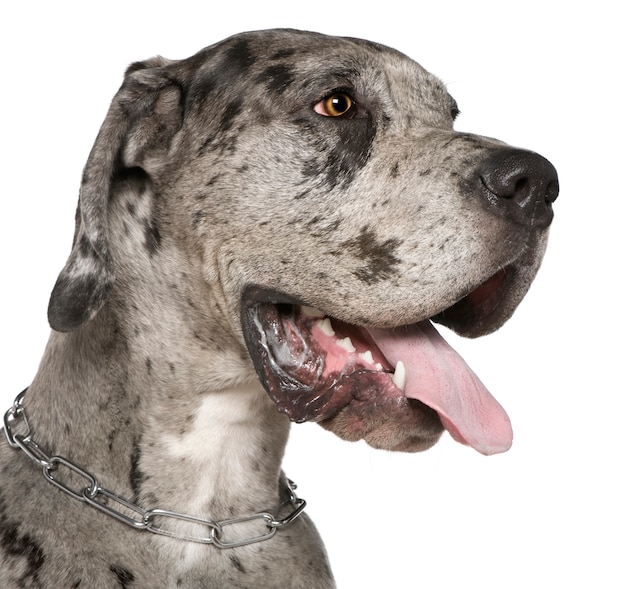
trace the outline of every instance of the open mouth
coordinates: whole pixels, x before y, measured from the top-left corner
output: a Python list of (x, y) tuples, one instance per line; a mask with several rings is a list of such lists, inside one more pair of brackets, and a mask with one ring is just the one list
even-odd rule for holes
[[(284, 295), (253, 287), (244, 295), (243, 324), (246, 343), (259, 377), (278, 408), (296, 422), (316, 421), (347, 439), (363, 438), (377, 447), (392, 449), (424, 449), (436, 442), (444, 428), (459, 442), (470, 446), (484, 454), (492, 454), (508, 450), (512, 442), (512, 430), (507, 414), (463, 360), (438, 333), (429, 319), (393, 328), (380, 328), (346, 323)], [(489, 324), (510, 281), (512, 270), (505, 269), (497, 273), (450, 308), (443, 310), (431, 319), (472, 334), (480, 329), (473, 326)]]

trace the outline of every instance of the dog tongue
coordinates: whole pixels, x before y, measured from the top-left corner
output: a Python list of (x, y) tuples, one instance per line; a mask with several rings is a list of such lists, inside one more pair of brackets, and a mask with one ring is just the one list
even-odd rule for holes
[(507, 451), (511, 446), (513, 437), (510, 420), (504, 410), (465, 362), (443, 338), (428, 320), (405, 328), (390, 330), (368, 329), (369, 334), (389, 362), (394, 366), (402, 360), (406, 371), (405, 396), (418, 400), (437, 411), (444, 426), (455, 440), (468, 445), (482, 453), (488, 455)]

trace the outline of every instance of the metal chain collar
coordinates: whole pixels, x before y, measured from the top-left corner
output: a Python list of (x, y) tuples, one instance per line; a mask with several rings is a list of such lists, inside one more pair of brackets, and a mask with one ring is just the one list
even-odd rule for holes
[[(277, 531), (293, 522), (303, 511), (307, 502), (295, 495), (296, 484), (287, 479), (288, 500), (283, 503), (281, 507), (289, 506), (290, 512), (280, 520), (269, 512), (261, 512), (253, 515), (217, 521), (209, 520), (194, 516), (156, 508), (152, 509), (144, 509), (136, 504), (101, 486), (93, 475), (70, 460), (62, 456), (51, 456), (32, 439), (32, 431), (22, 401), (26, 389), (15, 399), (13, 406), (4, 414), (4, 428), (7, 441), (11, 447), (22, 450), (29, 458), (43, 469), (43, 475), (46, 480), (73, 498), (95, 508), (137, 530), (146, 531), (182, 540), (204, 544), (211, 544), (220, 549), (230, 548), (247, 545), (270, 539)], [(198, 535), (180, 534), (164, 526), (168, 520), (174, 524), (174, 520), (195, 524), (199, 530)], [(256, 521), (263, 525), (259, 533), (252, 536), (232, 537), (238, 525)], [(76, 485), (72, 487), (66, 478), (70, 475), (76, 480), (81, 479), (84, 486)], [(61, 474), (65, 468), (65, 481)], [(23, 433), (17, 433), (18, 427)]]

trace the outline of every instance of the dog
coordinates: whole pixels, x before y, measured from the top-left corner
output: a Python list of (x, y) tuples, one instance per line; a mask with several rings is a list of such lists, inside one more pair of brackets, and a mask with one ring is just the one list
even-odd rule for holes
[(471, 338), (493, 332), (511, 316), (535, 277), (544, 252), (558, 189), (557, 172), (545, 157), (489, 138), (453, 130), (459, 108), (442, 83), (405, 55), (369, 41), (290, 30), (269, 30), (236, 35), (179, 62), (157, 57), (129, 66), (84, 167), (72, 251), (52, 291), (48, 315), (52, 331), (37, 375), (5, 416), (0, 457), (0, 587), (298, 588), (327, 589), (336, 586), (323, 544), (297, 492), (280, 468), (291, 422), (314, 421), (346, 440), (365, 440), (375, 448), (414, 452), (433, 446), (445, 428), (455, 439), (487, 455), (508, 450), (513, 437), (506, 412), (432, 326), (433, 320)]

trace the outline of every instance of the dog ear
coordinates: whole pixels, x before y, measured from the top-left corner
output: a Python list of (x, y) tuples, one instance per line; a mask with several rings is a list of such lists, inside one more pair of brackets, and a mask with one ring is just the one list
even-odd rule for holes
[(103, 305), (114, 283), (114, 264), (108, 243), (108, 208), (111, 185), (115, 174), (126, 168), (137, 167), (149, 168), (167, 148), (171, 139), (182, 123), (181, 88), (174, 75), (173, 62), (160, 57), (130, 65), (120, 90), (115, 96), (86, 163), (83, 173), (76, 216), (76, 226), (71, 253), (53, 288), (48, 309), (49, 323), (54, 330), (65, 332), (76, 329), (93, 318)]

